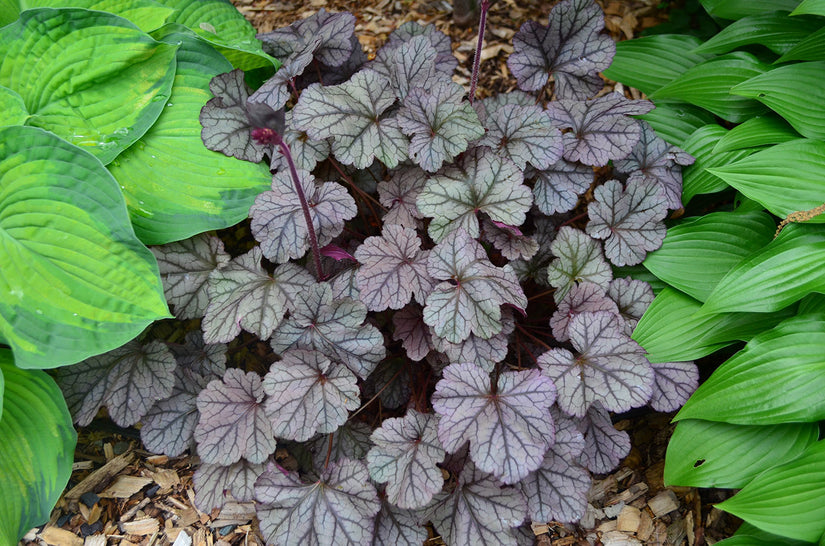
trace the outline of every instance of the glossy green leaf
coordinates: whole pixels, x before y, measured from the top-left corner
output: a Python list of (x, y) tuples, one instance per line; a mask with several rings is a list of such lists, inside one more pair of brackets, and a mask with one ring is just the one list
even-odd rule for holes
[(629, 277), (636, 280), (640, 280), (648, 283), (655, 294), (657, 294), (668, 286), (665, 282), (661, 281), (640, 264), (638, 265), (617, 267), (619, 266), (613, 266), (613, 278), (615, 279)]
[(17, 365), (24, 368), (47, 368), (73, 363), (121, 345), (138, 334), (153, 320), (169, 316), (154, 255), (135, 238), (121, 193), (114, 179), (94, 156), (46, 131), (30, 127), (13, 126), (0, 128), (0, 264), (0, 329), (14, 351)]
[(742, 425), (691, 419), (679, 422), (669, 442), (665, 462), (664, 480), (667, 485), (725, 488), (741, 488), (767, 468), (792, 460), (804, 452), (807, 447), (817, 440), (819, 431), (817, 423), (790, 423), (764, 426)]
[(776, 10), (792, 11), (797, 5), (800, 0), (700, 0), (702, 5), (709, 14), (718, 18), (734, 20), (751, 15), (755, 15)]
[(808, 314), (787, 319), (774, 328), (758, 335), (749, 341), (744, 348), (716, 369), (709, 379), (696, 390), (675, 419), (701, 419), (739, 424), (774, 424), (792, 422), (812, 422), (825, 418), (825, 399), (821, 396), (825, 385), (825, 362), (822, 357), (822, 348), (825, 343), (825, 314)]
[(816, 313), (825, 312), (825, 295), (817, 293), (811, 293), (800, 301), (798, 309), (798, 314), (801, 315), (809, 313)]
[(784, 120), (774, 115), (764, 115), (755, 117), (741, 124), (734, 127), (716, 143), (712, 153), (718, 153), (749, 148), (760, 147), (799, 139), (800, 135)]
[[(799, 139), (773, 146), (741, 159), (710, 168), (709, 172), (713, 175), (717, 176), (750, 198), (760, 203), (772, 213), (783, 219), (794, 212), (814, 209), (825, 202), (825, 142), (806, 139)], [(810, 222), (818, 223), (825, 222), (825, 215), (813, 217)]]
[(823, 28), (811, 34), (777, 60), (776, 63), (782, 63), (792, 61), (825, 61), (825, 26)]
[(271, 176), (266, 165), (246, 162), (209, 150), (203, 145), (200, 134), (199, 114), (202, 107), (211, 97), (209, 82), (215, 75), (232, 70), (231, 65), (209, 45), (196, 38), (177, 33), (162, 38), (180, 42), (177, 59), (178, 64), (171, 95), (155, 125), (137, 142), (108, 166), (123, 190), (135, 230), (145, 244), (160, 244), (183, 239), (201, 232), (230, 226), (246, 218), (256, 196), (270, 187)]
[(29, 117), (29, 115), (22, 97), (14, 91), (3, 86), (0, 86), (0, 126), (7, 125), (23, 125)]
[(722, 30), (712, 38), (693, 50), (693, 54), (717, 54), (726, 53), (740, 47), (753, 44), (759, 44), (779, 54), (785, 53), (811, 33), (822, 27), (822, 21), (812, 17), (791, 17), (787, 12), (771, 11), (771, 12), (752, 15), (739, 19)]
[(731, 89), (732, 94), (755, 99), (763, 103), (779, 114), (803, 136), (814, 139), (825, 139), (825, 87), (822, 82), (825, 71), (825, 61), (812, 61), (781, 66), (746, 81)]
[(691, 51), (702, 43), (697, 37), (685, 35), (663, 34), (617, 42), (616, 53), (609, 68), (603, 72), (606, 77), (649, 94), (675, 79), (689, 68), (707, 59), (709, 55), (701, 55)]
[(676, 79), (649, 95), (650, 100), (673, 99), (687, 102), (706, 109), (724, 119), (734, 123), (742, 122), (765, 111), (765, 107), (755, 100), (729, 94), (732, 87), (771, 69), (770, 65), (763, 63), (751, 54), (740, 52), (733, 52), (695, 65), (687, 70)]
[(757, 528), (747, 522), (743, 522), (742, 524), (733, 536), (716, 543), (717, 546), (811, 546), (810, 542), (796, 540), (772, 534)]
[(794, 315), (793, 307), (774, 313), (724, 313), (712, 315), (697, 314), (702, 303), (673, 288), (665, 288), (658, 294), (637, 325), (632, 336), (648, 353), (648, 359), (652, 362), (665, 362), (695, 360), (710, 354), (737, 341), (747, 341), (759, 333), (772, 328), (782, 321)]
[(825, 16), (825, 0), (804, 0), (793, 10), (792, 15), (798, 15), (807, 14)]
[(813, 444), (798, 458), (767, 470), (758, 476), (733, 497), (715, 506), (744, 519), (759, 528), (773, 534), (810, 542), (818, 542), (825, 531), (825, 440)]
[(18, 0), (0, 0), (0, 27), (2, 27), (13, 22), (19, 16), (20, 8), (19, 10)]
[(769, 214), (762, 212), (741, 213), (727, 212), (717, 212), (686, 221), (669, 228), (661, 247), (648, 255), (643, 264), (652, 273), (672, 286), (701, 301), (705, 301), (716, 285), (733, 266), (771, 241), (775, 231), (775, 225)]
[(703, 109), (686, 103), (663, 101), (658, 101), (654, 110), (638, 117), (651, 125), (659, 137), (674, 145), (681, 147), (696, 130), (704, 126), (716, 123), (715, 116)]
[(727, 135), (728, 130), (718, 125), (708, 125), (695, 131), (681, 147), (695, 158), (694, 164), (683, 168), (683, 187), (682, 202), (686, 205), (695, 195), (719, 192), (729, 187), (725, 181), (707, 170), (714, 167), (722, 166), (746, 157), (751, 154), (753, 150), (739, 150), (728, 152), (717, 153), (714, 149), (718, 142)]
[(157, 42), (125, 19), (104, 12), (66, 8), (39, 8), (24, 11), (18, 21), (0, 29), (0, 84), (12, 89), (22, 97), (31, 116), (27, 124), (46, 129), (74, 144), (85, 148), (106, 164), (144, 134), (158, 118), (168, 97), (174, 76), (176, 46)]
[(3, 348), (0, 352), (0, 374), (4, 377), (5, 387), (2, 417), (0, 421), (0, 491), (4, 497), (0, 505), (0, 544), (14, 545), (31, 528), (46, 522), (70, 476), (76, 440), (76, 434), (63, 396), (53, 379), (40, 370), (22, 370), (14, 366), (10, 351)]
[(56, 8), (82, 8), (106, 12), (126, 18), (145, 32), (149, 32), (163, 25), (167, 18), (173, 13), (174, 9), (166, 7), (153, 0), (16, 0), (15, 3), (19, 2), (23, 9), (28, 9), (45, 7)]

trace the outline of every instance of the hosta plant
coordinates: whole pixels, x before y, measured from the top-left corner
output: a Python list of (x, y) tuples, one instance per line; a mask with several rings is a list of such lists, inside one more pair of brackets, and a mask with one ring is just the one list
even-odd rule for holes
[(606, 73), (643, 91), (657, 104), (654, 127), (671, 127), (665, 138), (696, 156), (696, 162), (685, 171), (683, 196), (686, 215), (671, 225), (661, 248), (649, 254), (643, 263), (644, 277), (655, 276), (663, 286), (633, 334), (653, 363), (697, 359), (728, 347), (718, 361), (730, 356), (692, 396), (675, 418), (679, 422), (667, 452), (665, 481), (677, 485), (742, 489), (718, 507), (742, 518), (748, 523), (723, 544), (763, 545), (812, 543), (825, 541), (825, 445), (819, 438), (819, 423), (825, 416), (822, 388), (825, 321), (823, 259), (825, 255), (825, 184), (825, 97), (821, 83), (825, 67), (825, 5), (819, 1), (756, 3), (710, 0), (701, 2), (725, 27), (705, 43), (691, 36), (662, 35), (619, 44), (616, 62)]
[[(103, 405), (119, 426), (139, 424), (147, 448), (174, 456), (195, 448), (202, 463), (194, 475), (197, 506), (207, 513), (236, 501), (253, 502), (268, 544), (422, 544), (428, 521), (448, 544), (516, 544), (530, 520), (576, 522), (583, 516), (592, 473), (610, 472), (630, 450), (628, 435), (613, 428), (610, 414), (649, 404), (659, 410), (675, 411), (696, 387), (698, 375), (692, 363), (652, 364), (630, 334), (654, 294), (646, 283), (613, 275), (613, 267), (638, 265), (665, 237), (664, 219), (681, 189), (680, 168), (693, 160), (630, 116), (650, 112), (653, 104), (602, 91), (600, 72), (609, 66), (615, 45), (603, 32), (603, 15), (593, 0), (564, 0), (550, 11), (548, 25), (527, 22), (517, 34), (508, 64), (521, 90), (479, 100), (451, 80), (456, 64), (447, 37), (429, 25), (402, 24), (370, 61), (354, 36), (353, 15), (323, 12), (260, 36), (264, 50), (284, 63), (276, 75), (254, 90), (240, 69), (212, 78), (213, 97), (199, 113), (206, 147), (253, 163), (264, 162), (272, 172), (271, 186), (257, 196), (240, 230), (206, 234), (154, 248), (169, 303), (180, 322), (155, 327), (122, 348), (59, 371), (58, 377), (77, 423), (88, 424)], [(481, 3), (481, 29), (489, 5)]]

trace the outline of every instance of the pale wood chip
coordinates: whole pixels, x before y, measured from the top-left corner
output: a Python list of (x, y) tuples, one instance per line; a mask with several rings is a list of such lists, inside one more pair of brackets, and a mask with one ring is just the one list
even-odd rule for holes
[(637, 538), (629, 536), (618, 531), (609, 531), (602, 536), (601, 539), (603, 546), (644, 546)]
[(160, 527), (158, 519), (148, 517), (128, 522), (124, 522), (119, 525), (122, 532), (131, 535), (135, 535), (144, 536), (159, 532)]
[(114, 482), (98, 495), (102, 498), (128, 498), (137, 493), (146, 486), (152, 483), (153, 479), (137, 476), (133, 476), (121, 475), (116, 478)]
[(645, 543), (646, 543), (652, 534), (654, 529), (654, 523), (652, 517), (645, 511), (640, 511), (640, 520), (638, 528), (636, 532), (637, 537)]
[(622, 510), (617, 519), (617, 530), (624, 532), (637, 533), (641, 523), (641, 512), (638, 508), (628, 505), (622, 509)]
[(630, 487), (608, 499), (605, 504), (610, 505), (621, 503), (621, 502), (628, 503), (638, 498), (647, 492), (649, 488), (647, 484), (643, 482), (639, 482), (630, 486)]
[(648, 505), (655, 516), (660, 517), (673, 511), (679, 508), (678, 500), (675, 493), (669, 489), (664, 490), (648, 501)]
[(153, 455), (144, 459), (149, 463), (155, 465), (161, 465), (165, 464), (169, 461), (169, 457), (165, 455)]
[(71, 532), (57, 527), (47, 526), (38, 534), (38, 538), (50, 546), (84, 546), (84, 540)]
[(193, 542), (192, 538), (188, 534), (186, 531), (180, 530), (177, 535), (172, 546), (192, 546)]
[(86, 492), (93, 491), (119, 473), (134, 460), (135, 456), (133, 452), (126, 452), (111, 460), (98, 469), (93, 472), (65, 494), (64, 498), (68, 501), (70, 510), (77, 510), (77, 500)]
[(255, 516), (255, 512), (254, 503), (249, 502), (245, 503), (233, 502), (227, 502), (218, 515), (209, 525), (214, 528), (220, 528), (229, 525), (245, 524), (252, 520)]
[(107, 542), (107, 537), (103, 534), (97, 534), (95, 535), (91, 535), (86, 537), (84, 542), (84, 546), (106, 546)]
[(85, 460), (83, 461), (77, 461), (72, 464), (72, 472), (80, 470), (88, 470), (94, 467), (94, 462), (90, 460)]
[(173, 469), (164, 469), (151, 473), (151, 476), (155, 483), (160, 486), (159, 493), (167, 493), (171, 491), (173, 487), (181, 484), (180, 478), (177, 472)]
[(120, 518), (120, 522), (125, 522), (130, 520), (136, 515), (138, 511), (144, 508), (151, 500), (151, 499), (147, 497), (142, 500), (137, 504), (122, 514)]

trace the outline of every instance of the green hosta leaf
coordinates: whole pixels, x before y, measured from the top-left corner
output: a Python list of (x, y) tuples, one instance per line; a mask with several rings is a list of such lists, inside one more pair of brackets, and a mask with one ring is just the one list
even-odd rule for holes
[(705, 61), (690, 68), (673, 81), (649, 95), (651, 100), (676, 99), (687, 102), (706, 109), (726, 120), (737, 124), (765, 111), (765, 108), (756, 101), (736, 96), (730, 94), (731, 88), (753, 77), (770, 70), (770, 65), (761, 62), (751, 54), (740, 52), (735, 52)]
[(715, 118), (712, 114), (701, 108), (686, 103), (663, 101), (658, 101), (655, 109), (648, 113), (637, 117), (647, 122), (655, 131), (658, 136), (671, 144), (684, 148), (684, 144), (697, 129), (715, 123)]
[(825, 418), (825, 402), (821, 395), (825, 386), (825, 363), (822, 358), (822, 347), (825, 342), (825, 314), (809, 314), (791, 318), (753, 338), (744, 349), (722, 364), (693, 395), (675, 419), (703, 419), (740, 424), (771, 424), (791, 422), (811, 422)]
[(688, 419), (679, 423), (668, 445), (664, 477), (665, 484), (696, 487), (741, 488), (767, 468), (792, 460), (801, 454), (811, 444), (818, 439), (818, 427), (816, 423), (792, 423), (761, 426), (743, 425)]
[(201, 108), (210, 99), (209, 82), (213, 76), (231, 70), (231, 65), (219, 54), (198, 39), (181, 34), (172, 34), (162, 38), (181, 43), (177, 56), (177, 70), (169, 99), (157, 121), (145, 135), (109, 165), (109, 169), (122, 187), (136, 232), (145, 244), (161, 244), (186, 238), (201, 232), (230, 226), (246, 218), (250, 207), (257, 195), (269, 187), (271, 176), (266, 166), (238, 160), (205, 148), (200, 136), (201, 128), (198, 118)]
[(804, 0), (793, 10), (792, 15), (797, 16), (797, 15), (808, 14), (825, 16), (825, 0)]
[(734, 267), (717, 285), (706, 301), (701, 311), (706, 314), (733, 311), (769, 312), (779, 310), (812, 292), (825, 293), (825, 278), (822, 274), (822, 263), (825, 258), (825, 232), (818, 226), (807, 224), (792, 224), (785, 227), (775, 240)]
[(0, 125), (23, 125), (30, 117), (22, 97), (14, 91), (6, 87), (0, 86)]
[(729, 187), (725, 181), (707, 170), (714, 167), (723, 166), (752, 154), (752, 150), (741, 150), (717, 153), (714, 148), (720, 140), (729, 132), (719, 125), (709, 125), (699, 129), (686, 140), (682, 147), (696, 159), (694, 164), (683, 169), (683, 189), (682, 200), (685, 205), (696, 195), (721, 191)]
[(716, 543), (719, 546), (810, 546), (811, 542), (795, 540), (785, 537), (781, 537), (761, 530), (747, 522), (743, 522), (742, 524), (733, 536)]
[(799, 133), (808, 138), (817, 139), (825, 139), (825, 110), (821, 106), (825, 100), (825, 89), (822, 85), (822, 76), (825, 71), (825, 61), (813, 61), (782, 66), (750, 79), (732, 88), (732, 94), (755, 99), (763, 103), (786, 119)]
[(638, 89), (646, 94), (650, 94), (675, 79), (689, 68), (707, 59), (709, 55), (701, 55), (694, 51), (701, 44), (701, 40), (695, 36), (662, 34), (618, 42), (616, 46), (616, 53), (609, 68), (603, 72), (606, 77)]
[(777, 64), (795, 60), (812, 61), (825, 61), (825, 27), (806, 37), (795, 46), (776, 61)]
[(815, 18), (807, 17), (792, 17), (786, 12), (772, 11), (742, 18), (725, 28), (712, 38), (693, 50), (693, 53), (708, 53), (715, 54), (726, 53), (745, 45), (759, 44), (779, 54), (783, 54), (811, 33), (817, 30), (822, 26), (822, 22)]
[(825, 531), (825, 495), (823, 495), (823, 482), (825, 478), (825, 440), (813, 444), (798, 458), (767, 470), (758, 476), (733, 497), (717, 505), (717, 507), (744, 519), (763, 530), (779, 535), (810, 542), (817, 542)]
[(70, 415), (59, 389), (53, 380), (41, 371), (20, 369), (14, 366), (10, 350), (1, 349), (0, 357), (0, 386), (4, 386), (0, 424), (0, 489), (3, 493), (3, 500), (0, 504), (0, 544), (15, 544), (31, 528), (46, 522), (70, 476), (76, 438)]
[(726, 19), (736, 20), (746, 16), (759, 14), (775, 10), (789, 11), (794, 9), (800, 0), (701, 0), (701, 3), (705, 9), (711, 16)]
[(763, 212), (740, 213), (728, 212), (719, 212), (686, 221), (670, 228), (660, 248), (649, 254), (643, 265), (660, 279), (687, 294), (701, 301), (705, 301), (716, 285), (733, 266), (771, 241), (775, 231), (775, 225), (771, 216)]
[(154, 320), (169, 316), (154, 257), (135, 237), (117, 184), (97, 159), (90, 154), (41, 129), (26, 127), (0, 127), (0, 260), (3, 265), (0, 281), (0, 330), (15, 353), (17, 365), (26, 368), (48, 368), (76, 362), (119, 346), (135, 336)]
[[(144, 134), (158, 118), (169, 95), (175, 73), (175, 45), (159, 43), (123, 18), (102, 12), (79, 9), (59, 9), (43, 8), (24, 11), (15, 23), (0, 29), (0, 84), (17, 92), (23, 99), (30, 114), (29, 124), (49, 130), (72, 143), (88, 149), (105, 164), (110, 161)], [(35, 69), (38, 77), (31, 77)]]
[(774, 144), (799, 139), (800, 135), (783, 119), (772, 115), (756, 116), (733, 128), (717, 142), (713, 150), (713, 154)]
[(149, 32), (163, 25), (169, 17), (175, 10), (152, 0), (11, 0), (15, 3), (20, 2), (22, 9), (28, 9), (44, 7), (59, 8), (82, 8), (106, 12), (123, 17), (132, 22), (145, 32)]

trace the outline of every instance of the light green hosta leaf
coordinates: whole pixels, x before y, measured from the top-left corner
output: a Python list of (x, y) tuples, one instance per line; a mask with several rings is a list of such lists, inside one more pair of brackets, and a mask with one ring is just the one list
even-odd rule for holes
[(744, 349), (722, 364), (694, 394), (677, 415), (676, 419), (702, 419), (740, 424), (771, 424), (791, 422), (811, 422), (825, 418), (825, 399), (821, 396), (825, 385), (825, 362), (822, 357), (822, 348), (825, 341), (825, 314), (808, 314), (786, 320), (771, 330), (762, 333), (750, 340)]
[(679, 422), (668, 445), (664, 476), (665, 484), (695, 487), (741, 488), (767, 468), (794, 459), (818, 438), (818, 427), (816, 423), (791, 423), (763, 426), (741, 425), (690, 419)]
[(765, 111), (765, 107), (753, 100), (735, 96), (730, 94), (731, 88), (753, 77), (770, 70), (771, 66), (760, 61), (752, 55), (744, 52), (734, 52), (694, 65), (670, 83), (650, 94), (650, 100), (675, 99), (688, 102), (706, 109), (728, 121), (739, 123)]
[(25, 11), (15, 23), (0, 29), (0, 84), (12, 89), (22, 97), (30, 116), (28, 124), (46, 129), (76, 145), (86, 148), (106, 164), (143, 135), (158, 118), (169, 95), (175, 73), (175, 45), (158, 43), (125, 19), (104, 12), (67, 8), (61, 9), (42, 8)]
[(687, 294), (704, 302), (715, 286), (733, 266), (770, 242), (775, 232), (775, 225), (771, 216), (763, 212), (740, 213), (730, 212), (720, 212), (705, 215), (679, 224), (668, 229), (661, 247), (648, 255), (643, 265), (660, 279)]
[(21, 125), (25, 124), (29, 117), (29, 115), (22, 97), (14, 91), (4, 86), (0, 86), (0, 126), (5, 125)]
[[(781, 537), (761, 530), (746, 521), (739, 528), (732, 537), (723, 540), (716, 543), (717, 546), (811, 546), (811, 542), (795, 540), (785, 537)], [(823, 545), (822, 540), (818, 544)]]
[(701, 3), (705, 9), (711, 16), (726, 19), (736, 20), (746, 16), (760, 14), (766, 12), (777, 10), (789, 11), (794, 9), (800, 0), (701, 0)]
[(808, 14), (825, 16), (825, 0), (804, 0), (793, 10), (792, 15), (797, 16), (797, 15)]
[(684, 148), (684, 144), (692, 134), (702, 127), (715, 123), (715, 116), (703, 109), (686, 103), (665, 101), (657, 101), (656, 108), (648, 113), (637, 117), (645, 121), (654, 129), (657, 136), (674, 145)]
[(799, 133), (808, 138), (817, 139), (825, 139), (825, 110), (821, 107), (825, 99), (825, 88), (822, 84), (822, 76), (825, 71), (825, 61), (813, 61), (782, 66), (750, 79), (732, 88), (730, 92), (735, 95), (752, 98), (763, 103), (786, 119)]
[(817, 30), (822, 26), (823, 22), (811, 17), (791, 17), (787, 12), (771, 11), (770, 12), (752, 15), (742, 18), (723, 29), (716, 35), (693, 50), (693, 54), (704, 53), (716, 54), (725, 53), (746, 45), (759, 44), (778, 54), (783, 54), (811, 33)]
[(201, 140), (200, 110), (211, 97), (209, 82), (213, 76), (231, 70), (231, 65), (211, 47), (196, 38), (177, 33), (160, 38), (180, 43), (177, 58), (177, 70), (171, 92), (158, 120), (145, 135), (110, 164), (109, 168), (123, 190), (136, 232), (145, 244), (161, 244), (186, 238), (201, 232), (231, 226), (245, 218), (256, 196), (270, 186), (271, 176), (265, 165), (241, 161), (207, 149)]
[(774, 241), (733, 267), (717, 285), (708, 297), (701, 311), (706, 314), (735, 311), (771, 312), (779, 310), (812, 292), (825, 293), (825, 277), (822, 273), (822, 264), (825, 259), (825, 230), (818, 226), (810, 224), (791, 224), (786, 226)]
[(713, 154), (774, 144), (799, 139), (800, 135), (783, 119), (773, 115), (756, 116), (733, 128), (717, 142), (713, 150)]
[(20, 3), (21, 9), (28, 9), (44, 7), (59, 8), (72, 7), (107, 12), (127, 19), (132, 22), (145, 32), (149, 32), (163, 25), (169, 16), (173, 14), (175, 10), (152, 0), (10, 0), (16, 4)]
[(733, 514), (770, 533), (810, 542), (818, 542), (825, 531), (825, 469), (825, 440), (810, 445), (803, 455), (791, 461), (769, 469), (758, 476), (733, 497), (717, 505), (718, 508)]
[(97, 159), (90, 154), (41, 129), (20, 126), (0, 128), (0, 261), (3, 265), (0, 277), (0, 331), (14, 350), (17, 366), (47, 368), (73, 363), (119, 346), (135, 336), (154, 320), (169, 316), (154, 256), (135, 238), (118, 185)]
[(801, 41), (793, 48), (786, 53), (776, 61), (777, 64), (795, 60), (810, 61), (825, 61), (825, 26), (823, 28), (811, 34)]
[(0, 543), (14, 545), (31, 528), (46, 522), (70, 476), (75, 444), (77, 438), (66, 404), (58, 387), (49, 376), (39, 370), (23, 370), (15, 367), (10, 350), (1, 349), (0, 357), (0, 386), (5, 385), (0, 422), (0, 489), (4, 497), (0, 505)]
[(706, 169), (722, 166), (748, 156), (754, 151), (750, 150), (739, 150), (728, 152), (715, 152), (715, 146), (729, 131), (718, 125), (708, 125), (697, 130), (683, 143), (682, 148), (696, 159), (694, 164), (683, 168), (683, 188), (682, 201), (686, 205), (695, 195), (722, 191), (729, 187), (725, 181)]

